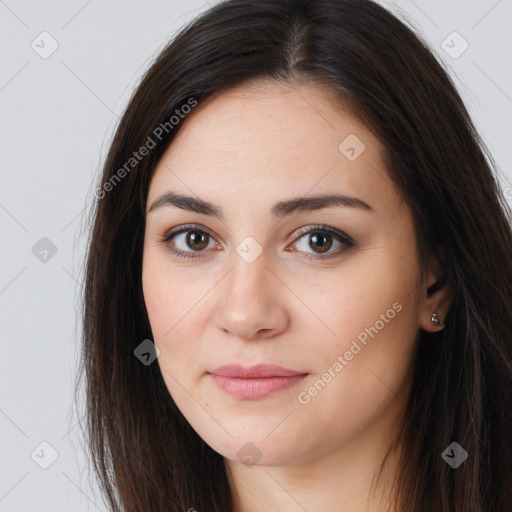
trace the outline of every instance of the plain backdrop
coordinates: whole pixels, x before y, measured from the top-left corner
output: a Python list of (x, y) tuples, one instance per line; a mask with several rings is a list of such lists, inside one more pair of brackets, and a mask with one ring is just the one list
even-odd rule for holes
[[(65, 0), (6, 0), (0, 2), (0, 174), (0, 224), (1, 228), (0, 303), (1, 352), (0, 363), (0, 512), (57, 512), (106, 510), (94, 479), (85, 471), (87, 457), (81, 442), (77, 408), (82, 410), (80, 403), (74, 404), (74, 386), (77, 370), (80, 324), (78, 298), (88, 225), (86, 217), (112, 131), (143, 71), (176, 30), (210, 5), (204, 0), (171, 1)], [(512, 204), (512, 151), (510, 123), (512, 112), (511, 28), (512, 0), (402, 0), (382, 3), (420, 32), (449, 70), (499, 168), (501, 182)]]

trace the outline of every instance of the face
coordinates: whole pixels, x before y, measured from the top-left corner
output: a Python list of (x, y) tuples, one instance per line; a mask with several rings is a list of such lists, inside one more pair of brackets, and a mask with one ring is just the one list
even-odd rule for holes
[[(333, 108), (333, 98), (318, 86), (286, 86), (253, 82), (235, 88), (198, 107), (183, 122), (178, 135), (155, 169), (148, 194), (142, 277), (144, 298), (156, 347), (160, 350), (157, 360), (170, 395), (195, 431), (215, 450), (230, 460), (267, 465), (289, 464), (313, 459), (354, 443), (365, 436), (371, 442), (388, 435), (403, 406), (410, 383), (413, 352), (424, 305), (412, 215), (385, 172), (382, 145), (367, 127), (347, 112)], [(245, 372), (218, 367), (236, 364), (247, 370), (256, 365), (278, 365)], [(191, 196), (197, 201), (180, 201), (178, 196)]]

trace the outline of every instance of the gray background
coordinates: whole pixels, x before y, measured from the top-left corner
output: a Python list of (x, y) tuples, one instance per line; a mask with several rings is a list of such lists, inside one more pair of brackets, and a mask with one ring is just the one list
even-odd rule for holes
[[(95, 481), (86, 473), (86, 459), (77, 422), (83, 403), (74, 404), (74, 386), (79, 348), (79, 297), (88, 225), (86, 217), (99, 172), (114, 126), (144, 69), (177, 28), (209, 6), (201, 0), (140, 2), (113, 0), (36, 1), (0, 0), (1, 65), (0, 70), (0, 221), (3, 249), (0, 253), (0, 315), (2, 356), (0, 360), (0, 512), (105, 510)], [(499, 168), (503, 188), (512, 204), (510, 122), (512, 111), (511, 32), (512, 0), (404, 0), (382, 3), (417, 28), (447, 66)], [(59, 46), (47, 59), (40, 55), (50, 51), (55, 40)], [(459, 56), (466, 40), (470, 47)], [(455, 30), (463, 39), (452, 35)]]

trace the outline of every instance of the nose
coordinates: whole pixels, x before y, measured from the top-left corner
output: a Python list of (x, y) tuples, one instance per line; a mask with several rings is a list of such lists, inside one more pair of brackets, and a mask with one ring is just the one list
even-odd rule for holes
[(267, 259), (264, 252), (254, 261), (249, 263), (234, 252), (232, 260), (232, 266), (227, 275), (221, 282), (217, 291), (216, 310), (214, 316), (214, 320), (218, 328), (240, 339), (249, 340), (267, 339), (273, 337), (287, 329), (290, 317), (285, 302), (286, 297), (285, 293), (286, 288), (282, 281), (276, 276), (277, 272), (269, 267)]

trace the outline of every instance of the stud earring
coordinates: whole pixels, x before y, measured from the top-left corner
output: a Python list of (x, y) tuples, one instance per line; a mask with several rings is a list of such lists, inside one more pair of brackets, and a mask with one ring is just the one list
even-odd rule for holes
[(438, 312), (434, 312), (432, 315), (431, 319), (432, 323), (433, 323), (440, 326), (440, 327), (444, 327), (445, 325), (445, 324), (441, 322), (437, 313)]

